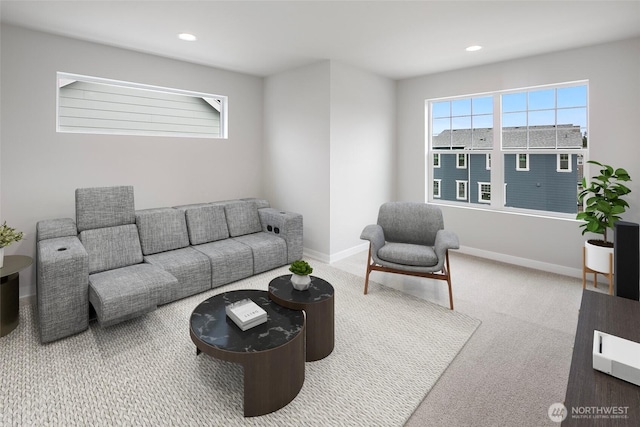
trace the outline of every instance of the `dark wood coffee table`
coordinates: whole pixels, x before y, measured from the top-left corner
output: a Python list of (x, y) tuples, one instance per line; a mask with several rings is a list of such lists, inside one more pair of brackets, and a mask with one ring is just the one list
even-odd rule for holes
[[(289, 309), (270, 300), (266, 291), (252, 290), (237, 290), (216, 295), (204, 301), (195, 308), (190, 318), (190, 336), (197, 348), (197, 354), (203, 352), (218, 359), (241, 364), (244, 369), (244, 413), (245, 417), (262, 415), (275, 411), (285, 406), (296, 397), (303, 385), (305, 376), (305, 319), (302, 312)], [(268, 312), (268, 321), (243, 332), (225, 313), (225, 306), (245, 298), (249, 298)]]
[(285, 275), (273, 279), (269, 284), (269, 297), (278, 304), (294, 310), (304, 310), (306, 314), (306, 361), (310, 362), (322, 359), (328, 356), (334, 350), (334, 332), (335, 328), (334, 313), (334, 288), (329, 282), (311, 275), (311, 284), (308, 290), (300, 291), (294, 289), (290, 281), (291, 275)]

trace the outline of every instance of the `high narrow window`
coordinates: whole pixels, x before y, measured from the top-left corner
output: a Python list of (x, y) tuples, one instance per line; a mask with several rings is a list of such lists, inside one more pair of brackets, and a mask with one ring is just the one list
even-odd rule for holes
[(64, 73), (58, 73), (57, 124), (57, 131), (78, 133), (165, 136), (213, 138), (227, 138), (226, 119), (227, 97), (223, 96), (146, 85)]

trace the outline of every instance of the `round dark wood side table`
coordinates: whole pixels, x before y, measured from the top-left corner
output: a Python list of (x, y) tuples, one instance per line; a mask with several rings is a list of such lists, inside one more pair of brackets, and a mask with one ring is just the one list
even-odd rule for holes
[(292, 275), (285, 275), (273, 279), (269, 284), (269, 297), (278, 304), (294, 310), (303, 310), (306, 314), (307, 329), (306, 334), (306, 362), (316, 361), (326, 357), (334, 350), (335, 336), (334, 303), (334, 288), (329, 282), (311, 275), (311, 283), (309, 289), (302, 291), (295, 290), (290, 280)]
[[(204, 301), (195, 308), (190, 318), (190, 334), (198, 353), (203, 352), (217, 359), (240, 364), (244, 367), (244, 417), (263, 415), (278, 410), (292, 401), (302, 388), (305, 376), (305, 319), (303, 313), (279, 305), (269, 299), (266, 291), (254, 290), (237, 290), (216, 295)], [(248, 298), (267, 311), (268, 321), (243, 332), (226, 314), (225, 309), (226, 305)]]
[(33, 261), (31, 257), (22, 255), (8, 255), (4, 257), (3, 266), (0, 270), (0, 338), (13, 331), (19, 325), (19, 272), (25, 268), (31, 265)]

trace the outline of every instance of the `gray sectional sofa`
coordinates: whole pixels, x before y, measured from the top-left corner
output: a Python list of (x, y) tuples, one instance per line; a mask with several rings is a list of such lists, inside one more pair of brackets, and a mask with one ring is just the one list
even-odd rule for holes
[(135, 211), (133, 186), (86, 188), (76, 190), (76, 221), (70, 218), (47, 220), (37, 222), (37, 304), (40, 338), (43, 344), (78, 333), (88, 328), (91, 305), (100, 326), (109, 326), (148, 313), (161, 305), (288, 264), (302, 257), (302, 215), (273, 209), (264, 199), (242, 199)]

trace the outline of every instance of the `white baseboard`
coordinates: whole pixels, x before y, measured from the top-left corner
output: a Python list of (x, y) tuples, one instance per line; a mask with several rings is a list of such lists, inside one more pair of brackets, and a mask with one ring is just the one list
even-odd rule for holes
[(303, 248), (303, 256), (306, 257), (312, 258), (321, 262), (328, 264), (330, 263), (330, 256), (326, 254), (320, 252), (305, 248)]
[(571, 277), (582, 278), (582, 270), (580, 269), (563, 266), (514, 256), (469, 247), (461, 246), (458, 251), (462, 253), (483, 258), (515, 265), (554, 273)]
[[(461, 246), (458, 252), (465, 254), (523, 267), (554, 273), (571, 277), (582, 278), (582, 270), (578, 268), (573, 268), (565, 266), (533, 260), (529, 259), (465, 246)], [(355, 246), (349, 249), (330, 255), (311, 250), (305, 248), (303, 254), (307, 256), (328, 264), (339, 261), (352, 255), (359, 253), (368, 249), (368, 243), (364, 242), (363, 244)], [(602, 279), (599, 276), (598, 281)]]
[(330, 264), (339, 261), (348, 257), (367, 250), (369, 246), (368, 241), (348, 249), (330, 255), (305, 248), (304, 247), (303, 252), (304, 256), (307, 256), (328, 264)]

